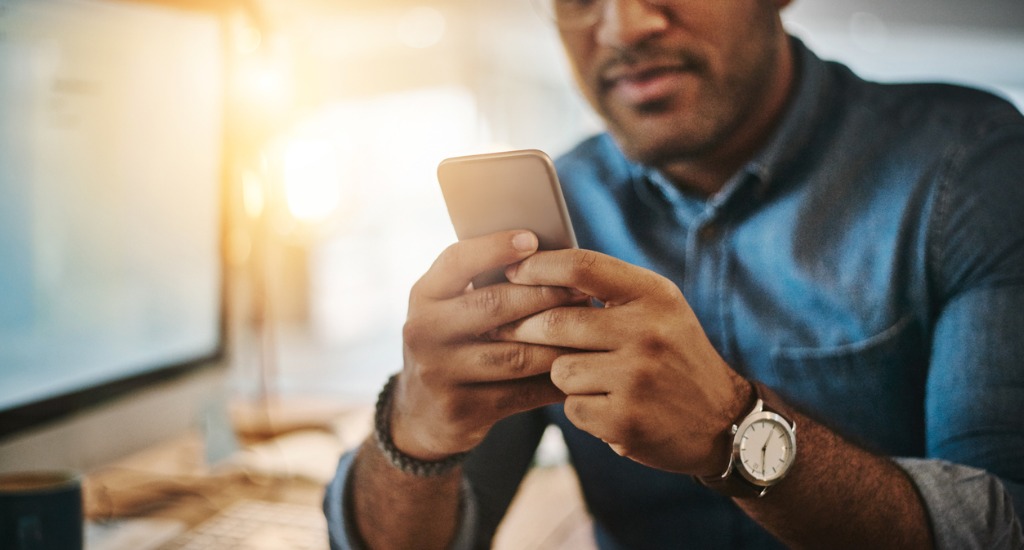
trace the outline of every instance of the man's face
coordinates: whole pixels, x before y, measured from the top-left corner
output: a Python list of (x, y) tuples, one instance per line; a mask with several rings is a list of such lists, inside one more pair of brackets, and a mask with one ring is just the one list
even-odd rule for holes
[(583, 94), (606, 121), (610, 131), (629, 157), (655, 166), (678, 160), (695, 160), (731, 147), (748, 122), (762, 116), (772, 89), (778, 89), (780, 51), (786, 43), (777, 13), (784, 0), (658, 0), (659, 7), (643, 0), (606, 0), (600, 21), (585, 30), (561, 30), (562, 39)]

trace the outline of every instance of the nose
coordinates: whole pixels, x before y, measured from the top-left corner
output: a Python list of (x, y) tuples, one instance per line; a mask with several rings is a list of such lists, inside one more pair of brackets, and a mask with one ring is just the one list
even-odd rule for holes
[(669, 25), (669, 16), (664, 7), (657, 6), (644, 0), (606, 0), (604, 4), (601, 20), (597, 23), (596, 39), (601, 45), (617, 48), (634, 46), (641, 43), (666, 30)]

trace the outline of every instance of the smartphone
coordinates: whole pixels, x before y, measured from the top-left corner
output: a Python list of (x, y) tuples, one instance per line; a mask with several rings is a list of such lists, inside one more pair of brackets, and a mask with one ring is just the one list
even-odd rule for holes
[[(530, 149), (450, 158), (442, 161), (437, 170), (438, 180), (458, 239), (463, 240), (505, 230), (526, 229), (533, 231), (538, 237), (540, 250), (576, 248), (577, 243), (553, 162), (544, 152)], [(504, 267), (478, 275), (473, 282), (475, 288), (505, 281)]]

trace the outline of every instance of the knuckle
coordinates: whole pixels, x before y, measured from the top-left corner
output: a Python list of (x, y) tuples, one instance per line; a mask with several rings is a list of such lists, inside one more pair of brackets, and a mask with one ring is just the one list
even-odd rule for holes
[(658, 329), (649, 329), (638, 337), (637, 344), (641, 353), (645, 356), (659, 356), (664, 353), (669, 349), (669, 345), (664, 334)]
[(451, 338), (450, 334), (444, 330), (442, 325), (444, 318), (438, 316), (436, 312), (425, 312), (418, 314), (409, 314), (402, 326), (401, 333), (403, 344), (410, 349), (430, 349), (441, 345)]
[(423, 277), (418, 278), (410, 288), (409, 299), (410, 304), (414, 303), (421, 294), (423, 294), (423, 288), (424, 284)]
[(499, 368), (513, 376), (517, 375), (528, 370), (532, 360), (532, 352), (530, 347), (520, 344), (506, 344), (499, 347), (491, 347), (481, 353), (480, 357), (480, 361), (483, 366), (488, 367)]
[(543, 286), (534, 287), (534, 292), (536, 293), (538, 301), (545, 304), (552, 303), (558, 303), (565, 298), (564, 297), (567, 291), (561, 287)]
[(461, 264), (463, 255), (459, 243), (453, 243), (444, 249), (435, 261), (433, 267), (441, 271), (445, 271)]
[(583, 249), (579, 249), (574, 251), (572, 258), (572, 269), (575, 276), (580, 277), (586, 277), (597, 262), (597, 255), (592, 251)]
[(491, 347), (481, 352), (478, 359), (480, 364), (485, 367), (497, 367), (503, 363), (503, 353), (495, 352)]
[(482, 312), (490, 316), (497, 316), (503, 311), (505, 302), (504, 293), (501, 288), (493, 287), (488, 287), (467, 294), (467, 300), (463, 302), (465, 307), (474, 312)]
[(562, 325), (565, 321), (565, 315), (560, 309), (552, 309), (543, 313), (540, 317), (542, 324), (542, 330), (544, 334), (551, 335), (557, 335)]
[(628, 452), (635, 448), (638, 442), (643, 440), (645, 427), (644, 419), (638, 418), (636, 414), (626, 411), (617, 416), (615, 421), (611, 439)]
[(519, 374), (529, 370), (532, 360), (533, 353), (531, 347), (524, 345), (513, 345), (507, 347), (504, 355), (504, 365), (509, 369), (512, 374)]
[(564, 387), (576, 375), (576, 365), (574, 361), (566, 355), (558, 357), (552, 364), (551, 369), (551, 379), (554, 384), (559, 387)]
[(564, 287), (552, 286), (536, 286), (529, 289), (530, 294), (528, 299), (531, 305), (537, 306), (538, 309), (555, 307), (569, 304), (572, 298), (570, 289)]
[(402, 329), (402, 335), (404, 343), (408, 346), (414, 347), (426, 337), (429, 332), (424, 323), (420, 322), (419, 318), (414, 317), (410, 317), (405, 322)]
[(407, 303), (409, 312), (411, 312), (415, 309), (422, 307), (429, 302), (430, 298), (427, 288), (428, 288), (427, 275), (425, 275), (414, 282), (410, 289)]
[(671, 295), (679, 293), (679, 289), (674, 282), (667, 278), (662, 276), (651, 277), (648, 284), (650, 285), (652, 291), (664, 295)]
[(660, 378), (656, 372), (652, 369), (635, 369), (633, 375), (629, 380), (628, 394), (632, 399), (639, 400), (647, 400), (651, 398), (655, 395)]
[(589, 414), (584, 406), (584, 401), (578, 397), (572, 396), (568, 396), (564, 403), (564, 411), (567, 417), (574, 425), (579, 426), (588, 424), (590, 420)]
[(578, 308), (561, 307), (547, 310), (540, 315), (542, 326), (541, 328), (546, 335), (556, 337), (562, 334), (568, 326), (572, 326), (582, 319), (582, 310)]

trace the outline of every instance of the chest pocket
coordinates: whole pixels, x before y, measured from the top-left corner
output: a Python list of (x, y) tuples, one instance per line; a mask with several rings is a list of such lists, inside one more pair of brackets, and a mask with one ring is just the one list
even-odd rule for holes
[(919, 456), (924, 450), (924, 381), (926, 373), (926, 354), (923, 349), (923, 337), (908, 315), (880, 333), (859, 342), (828, 348), (776, 348), (772, 353), (771, 374), (776, 380), (764, 380), (773, 385), (797, 407), (854, 442), (873, 450), (899, 456)]

